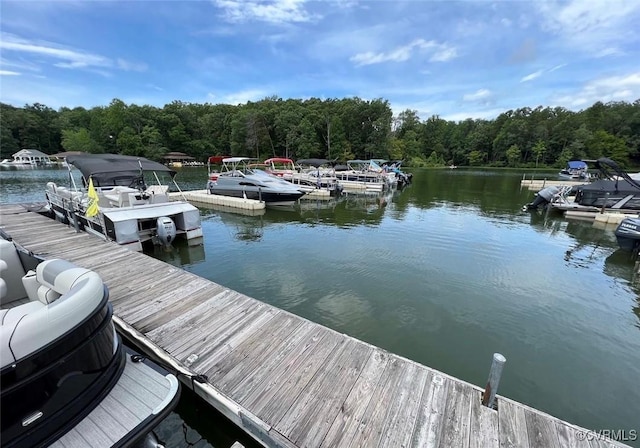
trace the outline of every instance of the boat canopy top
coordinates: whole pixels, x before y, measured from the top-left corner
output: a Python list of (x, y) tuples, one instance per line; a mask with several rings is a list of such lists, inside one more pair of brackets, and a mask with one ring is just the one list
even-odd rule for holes
[(288, 158), (280, 157), (273, 157), (275, 158), (270, 158), (264, 161), (264, 164), (278, 164), (276, 163), (285, 164), (293, 164), (293, 160)]
[(224, 164), (225, 163), (237, 164), (238, 163), (244, 162), (246, 163), (251, 161), (255, 161), (258, 159), (254, 159), (247, 157), (230, 157), (222, 160)]
[(122, 185), (122, 180), (140, 177), (141, 171), (167, 172), (173, 178), (177, 172), (160, 163), (152, 161), (142, 157), (129, 156), (116, 154), (82, 154), (80, 155), (71, 155), (67, 157), (67, 163), (72, 165), (79, 169), (85, 179), (93, 178), (94, 185), (99, 186)]
[(215, 156), (210, 156), (208, 159), (208, 163), (211, 164), (221, 164), (223, 160), (224, 160), (231, 157), (232, 156), (224, 155), (217, 155)]
[(581, 160), (579, 161), (568, 161), (567, 163), (567, 167), (570, 169), (586, 169), (587, 167), (587, 163)]
[(320, 166), (328, 164), (332, 165), (336, 162), (326, 159), (322, 159), (313, 158), (309, 159), (303, 159), (297, 160), (297, 164), (300, 165), (307, 165), (315, 167), (320, 167)]

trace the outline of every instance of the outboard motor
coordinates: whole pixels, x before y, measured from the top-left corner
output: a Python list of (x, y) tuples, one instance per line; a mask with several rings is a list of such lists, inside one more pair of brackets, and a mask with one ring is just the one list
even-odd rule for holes
[(616, 239), (621, 249), (626, 251), (637, 252), (640, 247), (640, 218), (624, 218), (615, 230)]
[(539, 191), (536, 195), (534, 201), (530, 203), (523, 206), (523, 211), (537, 209), (541, 205), (545, 206), (550, 203), (554, 196), (560, 192), (560, 187), (556, 186), (549, 186)]
[(171, 218), (167, 217), (158, 217), (156, 223), (156, 234), (157, 242), (166, 248), (170, 247), (172, 242), (175, 238), (176, 234), (176, 226), (174, 222)]

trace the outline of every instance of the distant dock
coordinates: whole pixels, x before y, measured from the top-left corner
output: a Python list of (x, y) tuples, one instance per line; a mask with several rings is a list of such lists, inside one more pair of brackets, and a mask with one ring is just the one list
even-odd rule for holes
[(17, 242), (29, 250), (48, 258), (60, 257), (99, 273), (109, 288), (115, 321), (121, 332), (136, 341), (145, 352), (178, 373), (183, 383), (265, 446), (290, 448), (301, 447), (449, 447), (476, 448), (521, 447), (617, 447), (626, 446), (502, 396), (497, 397), (497, 411), (481, 404), (482, 389), (476, 386), (312, 322), (145, 255), (96, 238), (16, 205), (0, 205), (0, 227)]

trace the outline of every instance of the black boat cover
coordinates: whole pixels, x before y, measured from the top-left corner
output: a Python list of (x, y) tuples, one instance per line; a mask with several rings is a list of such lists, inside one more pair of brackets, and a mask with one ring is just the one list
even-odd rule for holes
[(177, 173), (163, 164), (140, 157), (115, 154), (82, 154), (80, 155), (71, 155), (66, 158), (67, 163), (71, 164), (80, 170), (83, 176), (87, 180), (92, 177), (95, 186), (105, 186), (122, 184), (122, 180), (127, 178), (131, 179), (139, 177), (145, 171), (163, 172), (168, 173), (172, 178)]

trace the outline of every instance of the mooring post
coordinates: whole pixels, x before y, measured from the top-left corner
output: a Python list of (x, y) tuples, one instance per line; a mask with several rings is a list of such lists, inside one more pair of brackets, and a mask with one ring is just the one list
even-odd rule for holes
[(485, 389), (482, 400), (482, 404), (490, 408), (494, 408), (495, 398), (500, 380), (503, 367), (507, 359), (501, 353), (494, 353), (488, 380)]
[(607, 204), (610, 193), (608, 192), (605, 193), (605, 198), (601, 209), (600, 214), (604, 214), (605, 209)]

